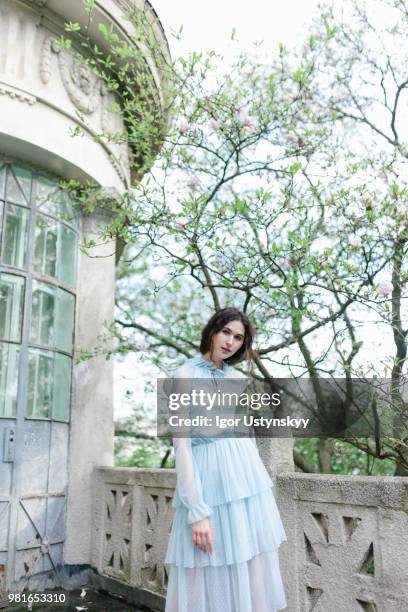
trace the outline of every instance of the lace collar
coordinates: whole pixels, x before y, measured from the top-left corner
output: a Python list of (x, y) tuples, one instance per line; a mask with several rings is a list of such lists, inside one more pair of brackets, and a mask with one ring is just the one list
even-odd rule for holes
[(229, 370), (229, 366), (224, 361), (223, 366), (222, 370), (216, 366), (216, 364), (203, 358), (204, 357), (200, 354), (192, 359), (192, 360), (196, 366), (204, 368), (209, 370), (214, 371), (221, 373), (225, 373)]

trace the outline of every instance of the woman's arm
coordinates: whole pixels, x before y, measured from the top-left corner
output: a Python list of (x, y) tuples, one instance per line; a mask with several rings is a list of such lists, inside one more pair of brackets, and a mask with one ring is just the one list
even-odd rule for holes
[[(177, 491), (181, 502), (185, 505), (188, 510), (188, 516), (187, 520), (189, 524), (199, 521), (212, 514), (212, 510), (203, 500), (201, 481), (196, 463), (192, 451), (191, 438), (187, 437), (173, 437), (173, 444), (176, 464), (177, 486)], [(192, 368), (185, 366), (181, 366), (174, 374), (172, 389), (173, 393), (191, 393), (191, 380), (193, 373)], [(180, 406), (177, 411), (178, 417), (189, 417), (189, 406)]]
[(173, 438), (173, 444), (176, 463), (177, 487), (178, 494), (181, 501), (188, 509), (188, 515), (187, 522), (191, 524), (211, 515), (213, 510), (204, 502), (202, 493), (201, 482), (195, 460), (192, 451), (190, 438)]

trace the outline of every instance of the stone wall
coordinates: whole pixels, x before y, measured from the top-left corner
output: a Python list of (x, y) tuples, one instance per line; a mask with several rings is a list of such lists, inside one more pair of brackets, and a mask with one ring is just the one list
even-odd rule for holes
[[(288, 537), (279, 549), (280, 563), (287, 594), (289, 612), (401, 612), (408, 609), (408, 478), (343, 476), (285, 473), (275, 476), (275, 494)], [(142, 589), (164, 594), (168, 574), (163, 563), (172, 516), (171, 500), (175, 483), (175, 470), (120, 468), (98, 468), (94, 475), (94, 505), (92, 563), (101, 574)]]
[(276, 477), (276, 496), (289, 539), (281, 548), (281, 566), (287, 590), (290, 611), (349, 612), (353, 611), (384, 612), (401, 612), (408, 609), (408, 478), (322, 475), (298, 474), (282, 474)]
[(93, 484), (92, 558), (91, 562), (100, 574), (140, 588), (163, 594), (167, 586), (167, 572), (163, 562), (170, 530), (173, 511), (171, 505), (176, 479), (175, 470), (131, 468), (112, 468), (100, 467), (95, 470)]

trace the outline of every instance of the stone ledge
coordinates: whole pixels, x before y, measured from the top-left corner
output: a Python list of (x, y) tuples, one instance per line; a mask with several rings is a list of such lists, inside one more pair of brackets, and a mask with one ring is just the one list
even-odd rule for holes
[(151, 591), (145, 589), (141, 589), (98, 574), (94, 574), (91, 579), (91, 585), (100, 590), (104, 590), (110, 593), (122, 596), (130, 604), (140, 607), (148, 612), (163, 612), (165, 605), (165, 597)]
[(95, 469), (97, 476), (103, 479), (104, 484), (109, 484), (136, 485), (162, 487), (164, 488), (175, 487), (176, 481), (176, 474), (175, 469), (158, 468), (114, 467), (101, 467), (99, 466)]
[(408, 514), (408, 477), (375, 477), (354, 475), (312, 474), (288, 473), (277, 475), (275, 480), (277, 488), (282, 495), (290, 495), (294, 500), (355, 505), (381, 507), (404, 511)]

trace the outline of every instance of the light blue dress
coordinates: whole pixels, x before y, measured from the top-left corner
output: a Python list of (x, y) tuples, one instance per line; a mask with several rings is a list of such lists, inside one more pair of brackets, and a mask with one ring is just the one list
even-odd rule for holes
[[(273, 612), (286, 608), (286, 599), (279, 568), (278, 547), (287, 538), (272, 491), (273, 484), (260, 458), (254, 438), (173, 438), (176, 463), (177, 486), (172, 505), (175, 510), (165, 561), (168, 565), (169, 573), (165, 612)], [(200, 356), (189, 360), (175, 372), (174, 379), (233, 377), (241, 375), (225, 363), (222, 371), (214, 365)], [(214, 538), (214, 553), (205, 553), (192, 543), (191, 523), (209, 516)]]

